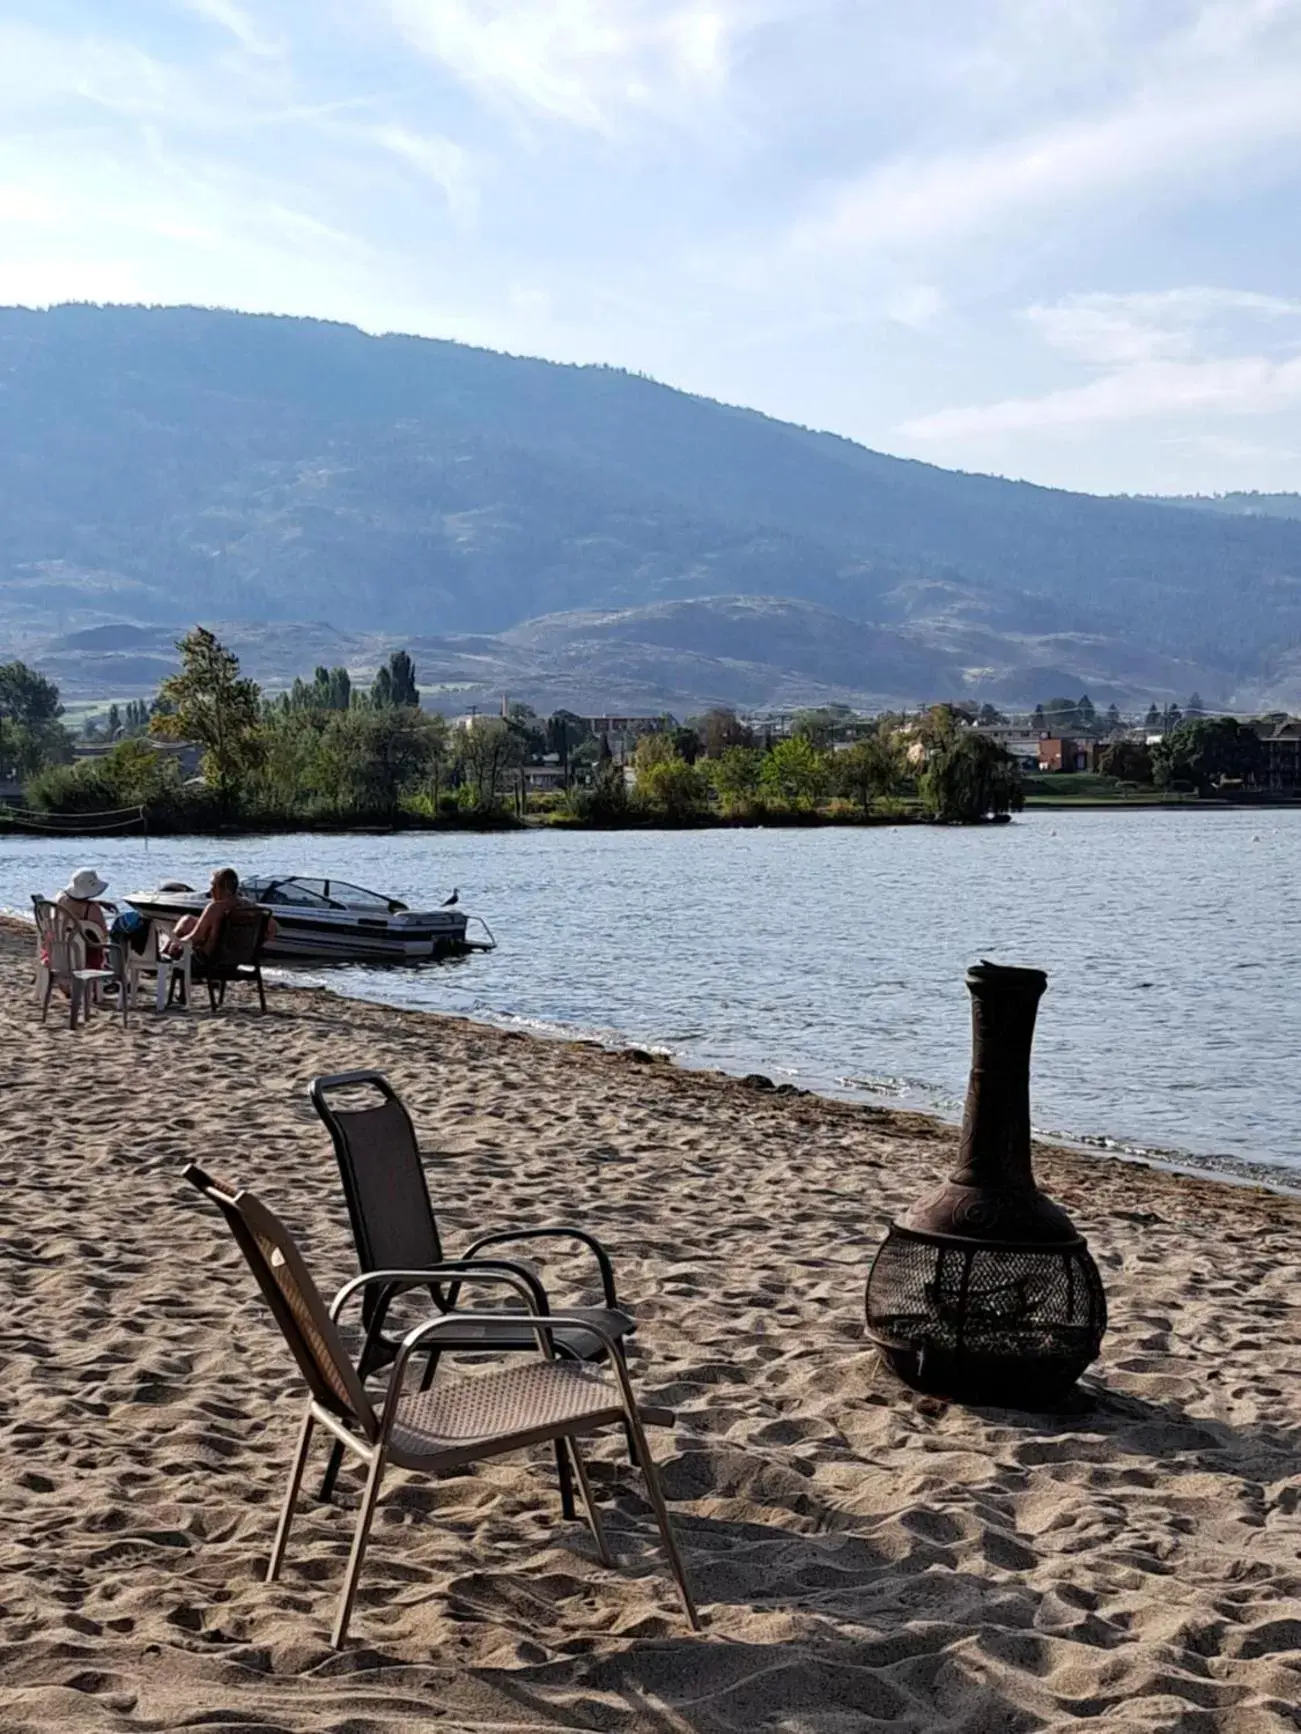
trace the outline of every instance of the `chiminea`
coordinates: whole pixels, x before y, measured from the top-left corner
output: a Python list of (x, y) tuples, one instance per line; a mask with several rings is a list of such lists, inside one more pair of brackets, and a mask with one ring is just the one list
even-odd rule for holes
[(965, 977), (972, 998), (973, 1056), (962, 1124), (959, 1166), (946, 1185), (892, 1226), (868, 1274), (866, 1304), (869, 1335), (901, 1378), (920, 1390), (1035, 1409), (1060, 1397), (1097, 1356), (1106, 1326), (1105, 1296), (1095, 1262), (1067, 1214), (1037, 1189), (1032, 1170), (1029, 1101), (1030, 1056), (1038, 1002), (1048, 983), (1044, 972), (982, 962)]

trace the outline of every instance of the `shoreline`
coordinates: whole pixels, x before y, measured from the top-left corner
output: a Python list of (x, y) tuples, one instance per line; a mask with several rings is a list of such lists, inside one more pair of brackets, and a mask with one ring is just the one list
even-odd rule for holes
[[(506, 813), (453, 820), (412, 817), (399, 823), (333, 824), (321, 816), (299, 823), (270, 822), (191, 827), (133, 821), (130, 830), (117, 823), (100, 827), (80, 824), (76, 814), (53, 814), (39, 822), (8, 819), (0, 809), (0, 838), (8, 841), (57, 837), (94, 840), (124, 837), (237, 839), (284, 835), (381, 836), (412, 833), (439, 836), (466, 834), (502, 835), (538, 831), (580, 834), (605, 832), (795, 830), (843, 829), (866, 830), (899, 827), (978, 830), (1015, 823), (1020, 813), (996, 815), (968, 822), (933, 820), (915, 812), (864, 815), (811, 812), (772, 813), (762, 816), (693, 815), (676, 821), (660, 815), (598, 821), (529, 814), (522, 818)], [(1140, 795), (1135, 797), (1075, 796), (1064, 790), (1061, 794), (1028, 794), (1022, 812), (1104, 811), (1204, 813), (1301, 811), (1301, 796), (1235, 801), (1185, 796)]]
[[(506, 1013), (484, 1016), (405, 1005), (332, 986), (328, 980), (300, 981), (295, 970), (268, 964), (267, 980), (293, 994), (324, 994), (339, 1001), (496, 1033), (505, 1038), (640, 1058), (685, 1074), (729, 1082), (758, 1096), (801, 1097), (901, 1118), (906, 1125), (927, 1122), (938, 1131), (957, 1134), (962, 1110), (950, 1117), (933, 1107), (903, 1108), (882, 1099), (870, 1089), (845, 1087), (843, 1091), (773, 1079), (760, 1071), (745, 1073), (679, 1058), (666, 1047), (619, 1035), (609, 1041), (537, 1020), (518, 1019), (529, 1027), (511, 1028)], [(1205, 1156), (1193, 1151), (1156, 1149), (1102, 1135), (1032, 1127), (1034, 1150), (1062, 1150), (1160, 1172), (1301, 1200), (1301, 1173), (1270, 1162), (1253, 1163), (1233, 1156)], [(29, 917), (0, 910), (0, 946), (10, 934), (30, 944), (34, 925)]]
[[(888, 1375), (864, 1335), (863, 1284), (887, 1225), (953, 1169), (954, 1129), (912, 1111), (753, 1088), (727, 1075), (274, 981), (265, 1016), (239, 985), (223, 1010), (41, 1024), (30, 995), (31, 929), (0, 922), (0, 1179), (7, 1201), (0, 1498), (0, 1693), (6, 1734), (127, 1734), (200, 1723), (314, 1734), (347, 1726), (629, 1733), (772, 1734), (791, 1729), (1065, 1728), (1288, 1727), (1294, 1718), (1301, 1611), (1301, 1510), (1295, 1500), (1301, 1200), (1038, 1143), (1037, 1177), (1087, 1237), (1105, 1281), (1111, 1321), (1101, 1356), (1067, 1404), (1044, 1413), (919, 1398)], [(688, 1636), (654, 1545), (650, 1511), (614, 1433), (587, 1454), (618, 1564), (602, 1568), (585, 1529), (561, 1520), (547, 1451), (499, 1459), (433, 1482), (395, 1472), (379, 1509), (346, 1653), (327, 1646), (360, 1484), (345, 1474), (341, 1504), (302, 1499), (282, 1581), (262, 1581), (301, 1406), (301, 1383), (223, 1223), (178, 1177), (186, 1160), (255, 1190), (288, 1222), (327, 1295), (356, 1268), (333, 1154), (304, 1092), (311, 1075), (362, 1067), (384, 1071), (410, 1107), (449, 1253), (487, 1229), (569, 1221), (601, 1236), (638, 1324), (632, 1373), (642, 1399), (676, 1413), (651, 1439), (706, 1628)], [(590, 1294), (590, 1266), (543, 1254), (547, 1286), (562, 1303)]]

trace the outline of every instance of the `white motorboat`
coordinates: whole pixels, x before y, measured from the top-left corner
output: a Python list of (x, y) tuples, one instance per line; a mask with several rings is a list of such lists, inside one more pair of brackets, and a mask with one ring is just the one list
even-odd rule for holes
[[(449, 903), (428, 911), (414, 911), (398, 900), (337, 879), (270, 875), (241, 880), (240, 896), (273, 914), (277, 931), (264, 952), (268, 959), (358, 962), (417, 962), (468, 950), (491, 948), (494, 942), (486, 924)], [(207, 902), (206, 894), (178, 881), (169, 881), (152, 891), (130, 895), (123, 900), (143, 916), (168, 921), (199, 912)], [(471, 939), (468, 934), (473, 921), (484, 937)]]

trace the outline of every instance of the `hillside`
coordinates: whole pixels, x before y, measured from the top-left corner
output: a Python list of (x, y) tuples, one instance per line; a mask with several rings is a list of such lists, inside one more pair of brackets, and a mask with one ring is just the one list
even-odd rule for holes
[(1167, 505), (1234, 516), (1267, 517), (1301, 520), (1301, 492), (1267, 493), (1248, 491), (1206, 495), (1138, 496), (1144, 499)]
[[(552, 627), (512, 636), (521, 623), (578, 612), (568, 637), (631, 654), (625, 632), (591, 627), (591, 611), (627, 613), (655, 648), (655, 608), (704, 598), (761, 597), (830, 611), (855, 624), (860, 661), (836, 663), (832, 684), (864, 690), (931, 679), (995, 684), (1010, 701), (1045, 696), (1043, 670), (1140, 696), (1253, 697), (1291, 679), (1301, 638), (1301, 523), (1072, 494), (912, 463), (604, 368), (565, 367), (411, 337), (375, 337), (321, 322), (197, 310), (75, 307), (0, 310), (0, 650), (27, 647), (109, 622), (170, 627), (200, 617), (235, 622), (327, 621), (336, 632), (443, 638), (450, 634), (507, 635), (491, 658), (560, 657)], [(782, 649), (792, 618), (770, 607), (731, 622), (754, 654), (724, 657), (800, 675)], [(658, 648), (680, 666), (658, 670), (669, 686), (699, 683), (681, 658), (719, 653), (695, 642)], [(693, 616), (674, 614), (679, 637)]]

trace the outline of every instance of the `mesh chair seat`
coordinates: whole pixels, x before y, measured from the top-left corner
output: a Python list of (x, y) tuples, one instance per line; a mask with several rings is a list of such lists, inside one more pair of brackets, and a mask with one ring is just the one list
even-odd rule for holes
[[(431, 1389), (402, 1396), (390, 1436), (390, 1457), (401, 1466), (433, 1471), (547, 1440), (576, 1426), (602, 1427), (624, 1418), (619, 1388), (597, 1370), (571, 1362), (534, 1360), (478, 1375), (435, 1384)], [(536, 1353), (536, 1333), (530, 1332)]]

